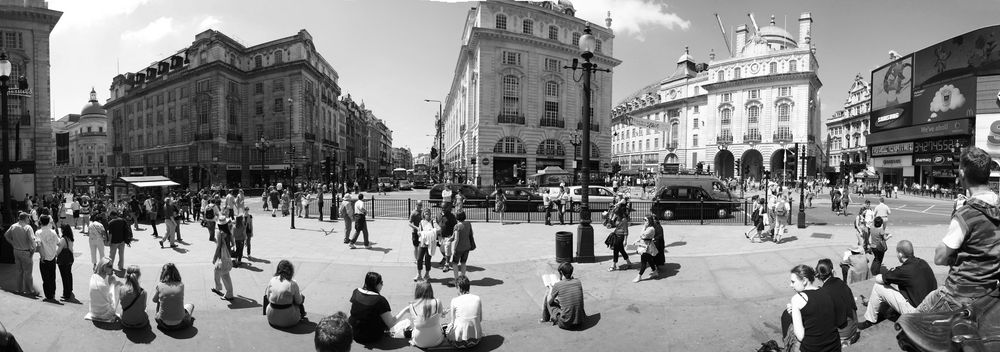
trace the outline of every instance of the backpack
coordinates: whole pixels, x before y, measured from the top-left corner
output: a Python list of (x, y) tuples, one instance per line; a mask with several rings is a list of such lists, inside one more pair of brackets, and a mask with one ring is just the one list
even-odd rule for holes
[(784, 201), (780, 201), (776, 204), (775, 211), (775, 216), (780, 217), (781, 217), (785, 216), (787, 211), (786, 208), (786, 204)]
[(212, 220), (215, 218), (215, 214), (213, 209), (210, 208), (206, 210), (205, 215), (205, 219)]

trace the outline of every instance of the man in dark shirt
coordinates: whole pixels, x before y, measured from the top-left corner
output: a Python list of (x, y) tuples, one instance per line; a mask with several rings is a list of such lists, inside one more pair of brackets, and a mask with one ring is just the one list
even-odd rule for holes
[[(917, 312), (917, 307), (929, 293), (935, 290), (937, 286), (936, 278), (928, 263), (922, 259), (914, 256), (912, 244), (909, 240), (902, 240), (897, 244), (896, 253), (901, 265), (875, 277), (876, 283), (873, 287), (864, 317), (858, 328), (863, 330), (877, 323), (879, 314), (891, 309), (901, 314), (913, 313)], [(896, 289), (889, 285), (896, 284)]]
[(117, 211), (112, 211), (110, 214), (111, 220), (108, 224), (107, 230), (110, 236), (110, 257), (112, 264), (118, 254), (118, 271), (124, 271), (124, 246), (130, 246), (133, 235), (128, 223), (123, 219)]
[(451, 211), (453, 206), (451, 202), (442, 203), (442, 213), (438, 221), (441, 227), (441, 235), (442, 239), (439, 243), (439, 247), (443, 256), (441, 263), (443, 272), (448, 272), (451, 268), (450, 256), (452, 255), (450, 246), (454, 229), (457, 224), (457, 220), (455, 216)]
[(584, 305), (582, 285), (580, 281), (572, 277), (573, 269), (571, 263), (562, 263), (558, 269), (561, 280), (550, 286), (543, 302), (543, 312), (540, 322), (551, 322), (563, 329), (569, 330), (579, 328), (586, 316)]

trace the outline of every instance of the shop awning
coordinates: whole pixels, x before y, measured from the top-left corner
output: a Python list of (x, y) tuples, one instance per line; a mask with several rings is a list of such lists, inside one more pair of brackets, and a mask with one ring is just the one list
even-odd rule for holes
[(139, 176), (135, 177), (121, 177), (118, 179), (134, 186), (142, 188), (147, 187), (179, 186), (180, 184), (175, 182), (164, 176)]

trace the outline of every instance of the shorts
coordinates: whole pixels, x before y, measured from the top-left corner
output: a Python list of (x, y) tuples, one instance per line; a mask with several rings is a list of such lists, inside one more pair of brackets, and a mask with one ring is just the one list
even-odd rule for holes
[(444, 237), (439, 240), (439, 244), (441, 251), (442, 255), (446, 256), (450, 256), (453, 254), (452, 239), (451, 237)]
[(462, 264), (466, 264), (468, 257), (470, 251), (462, 251), (460, 252), (456, 252), (452, 257), (452, 263), (455, 264), (461, 263)]

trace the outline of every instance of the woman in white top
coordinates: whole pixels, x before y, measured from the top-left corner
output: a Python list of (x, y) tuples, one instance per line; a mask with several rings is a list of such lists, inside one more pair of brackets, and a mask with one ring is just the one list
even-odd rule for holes
[(429, 276), (431, 259), (437, 246), (437, 239), (440, 229), (436, 224), (432, 222), (431, 209), (428, 208), (423, 211), (423, 217), (417, 230), (418, 235), (417, 258), (417, 269), (418, 273), (413, 281), (430, 280)]
[(455, 348), (470, 348), (476, 346), (480, 341), (483, 335), (481, 324), (482, 318), (482, 303), (480, 297), (469, 293), (470, 285), (470, 281), (466, 276), (462, 275), (456, 281), (456, 285), (459, 291), (460, 295), (452, 299), (448, 311), (451, 318), (445, 333), (447, 339)]
[(416, 301), (407, 306), (394, 316), (397, 321), (407, 314), (410, 315), (412, 322), (412, 330), (410, 344), (419, 348), (429, 348), (438, 346), (444, 342), (444, 337), (441, 327), (441, 315), (444, 313), (442, 305), (438, 300), (434, 298), (433, 291), (430, 283), (426, 281), (416, 283), (415, 294)]
[(98, 264), (98, 260), (104, 257), (105, 239), (107, 235), (107, 231), (100, 222), (101, 218), (99, 215), (92, 218), (92, 222), (89, 226), (90, 228), (89, 235), (89, 245), (92, 262), (94, 266), (95, 271)]
[(114, 322), (117, 318), (116, 312), (118, 299), (116, 297), (117, 288), (119, 284), (112, 274), (112, 261), (108, 258), (101, 258), (89, 282), (90, 301), (90, 308), (84, 319), (105, 322)]

